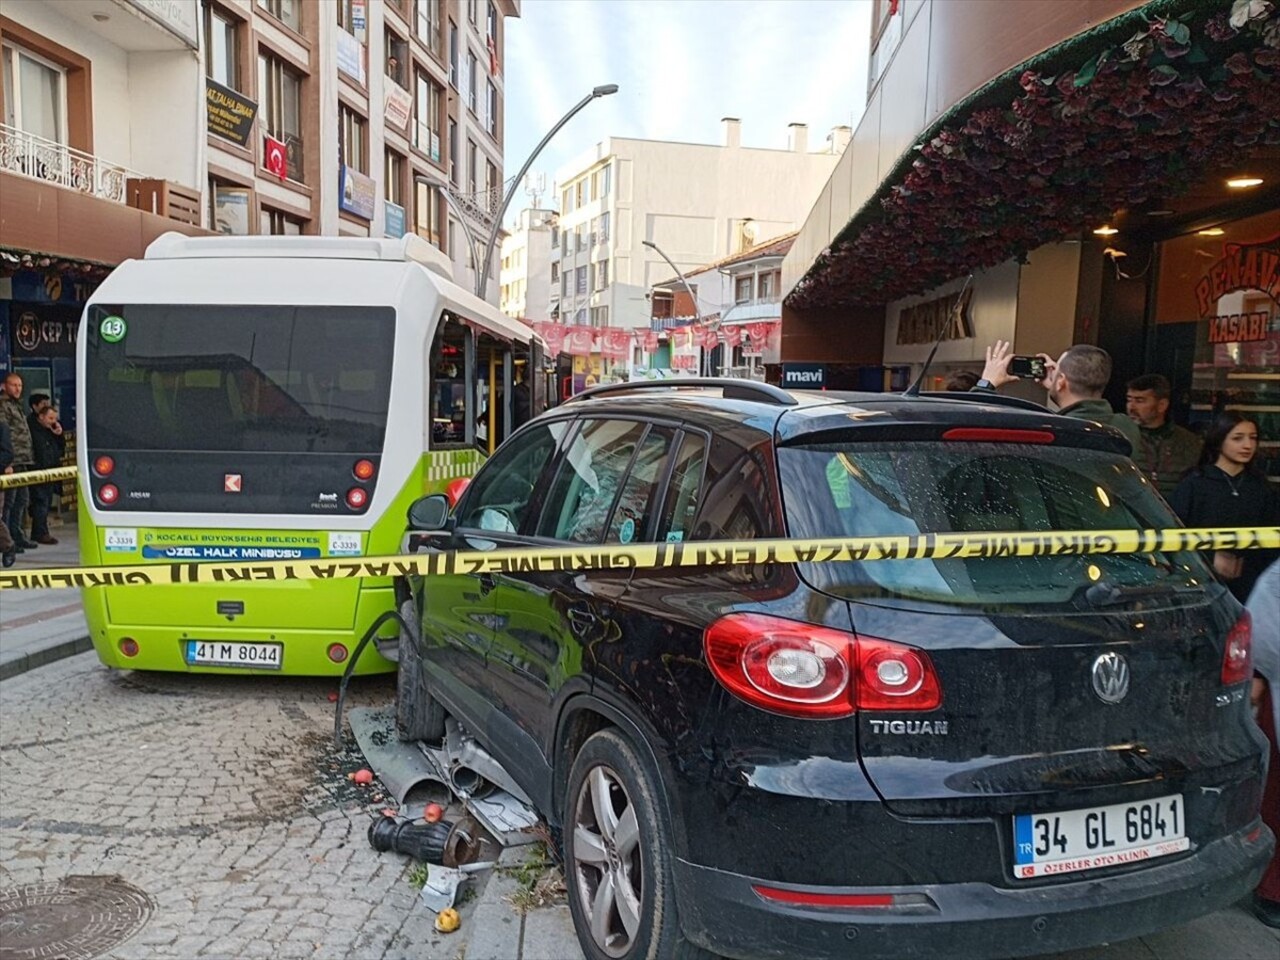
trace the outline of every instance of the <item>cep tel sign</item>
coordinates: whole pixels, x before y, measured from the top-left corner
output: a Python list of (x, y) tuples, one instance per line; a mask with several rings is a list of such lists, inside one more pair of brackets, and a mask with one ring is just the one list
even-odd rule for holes
[(110, 316), (102, 320), (99, 329), (99, 335), (104, 342), (114, 344), (123, 340), (127, 332), (127, 325), (125, 319), (119, 316)]
[(782, 368), (781, 386), (785, 388), (802, 389), (825, 389), (825, 365), (820, 363), (783, 363)]

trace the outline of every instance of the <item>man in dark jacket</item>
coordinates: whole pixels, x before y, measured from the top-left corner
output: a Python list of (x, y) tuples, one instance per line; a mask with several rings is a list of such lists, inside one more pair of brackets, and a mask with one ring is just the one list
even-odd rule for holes
[(1202, 438), (1168, 419), (1172, 387), (1167, 378), (1159, 374), (1149, 374), (1132, 379), (1127, 385), (1126, 412), (1140, 427), (1140, 444), (1134, 448), (1133, 459), (1167, 500), (1180, 482), (1199, 462), (1203, 446)]
[[(34, 458), (28, 421), (21, 402), (23, 380), (19, 374), (11, 372), (3, 379), (3, 387), (0, 393), (0, 417), (9, 427), (14, 455), (13, 472), (18, 473), (33, 470)], [(5, 505), (4, 518), (17, 550), (33, 549), (38, 545), (25, 537), (22, 524), (29, 500), (29, 491), (25, 485), (9, 490)]]
[[(1045, 375), (1040, 381), (1057, 407), (1059, 415), (1092, 421), (1115, 428), (1127, 438), (1136, 453), (1141, 441), (1139, 427), (1127, 415), (1115, 413), (1103, 395), (1111, 376), (1112, 362), (1107, 352), (1093, 345), (1078, 344), (1068, 349), (1056, 360), (1046, 354), (1038, 354), (1045, 364)], [(1018, 379), (1008, 371), (1013, 354), (1011, 342), (998, 341), (987, 349), (983, 375), (974, 390), (994, 391), (998, 387)]]
[[(12, 463), (14, 453), (11, 438), (11, 432), (6, 422), (0, 418), (0, 475), (11, 475), (13, 471)], [(0, 556), (4, 567), (12, 566), (15, 560), (14, 543), (6, 525), (0, 522)], [(11, 491), (0, 489), (0, 516), (4, 511), (4, 505)]]
[[(57, 409), (46, 403), (30, 421), (31, 436), (36, 470), (51, 469), (60, 466), (65, 452), (65, 440)], [(31, 515), (32, 519), (31, 536), (36, 543), (52, 545), (59, 543), (49, 532), (48, 517), (54, 495), (59, 485), (55, 482), (35, 484), (31, 489)]]

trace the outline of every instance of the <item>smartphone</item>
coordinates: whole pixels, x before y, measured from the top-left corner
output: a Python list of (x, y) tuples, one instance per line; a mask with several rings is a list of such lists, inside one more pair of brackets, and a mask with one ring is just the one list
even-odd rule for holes
[(1040, 357), (1014, 355), (1011, 359), (1009, 369), (1012, 375), (1021, 379), (1042, 380), (1046, 374), (1045, 361)]

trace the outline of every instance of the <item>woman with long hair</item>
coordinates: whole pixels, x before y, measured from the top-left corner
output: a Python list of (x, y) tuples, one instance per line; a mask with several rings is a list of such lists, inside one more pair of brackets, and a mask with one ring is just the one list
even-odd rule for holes
[[(1280, 525), (1280, 496), (1257, 467), (1258, 432), (1256, 423), (1235, 412), (1221, 412), (1206, 434), (1202, 465), (1186, 477), (1174, 491), (1169, 503), (1188, 527), (1252, 527)], [(1219, 551), (1212, 556), (1214, 570), (1238, 600), (1245, 602), (1260, 574), (1275, 556), (1275, 551), (1248, 550), (1243, 552)]]

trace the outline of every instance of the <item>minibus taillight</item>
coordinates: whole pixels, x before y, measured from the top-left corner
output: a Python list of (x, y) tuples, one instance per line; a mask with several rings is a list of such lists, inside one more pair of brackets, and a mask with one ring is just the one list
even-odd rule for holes
[(364, 489), (357, 487), (353, 487), (346, 493), (346, 501), (349, 507), (353, 509), (361, 509), (367, 504), (368, 498), (368, 493)]
[(114, 459), (106, 455), (95, 458), (93, 465), (94, 474), (100, 477), (108, 477), (113, 471), (115, 466)]
[(372, 479), (376, 473), (376, 469), (374, 463), (367, 459), (361, 459), (355, 463), (353, 470), (353, 474), (356, 479), (362, 481), (367, 481)]
[(108, 483), (103, 485), (99, 488), (98, 495), (99, 501), (105, 506), (113, 505), (119, 498), (119, 489), (113, 484)]

